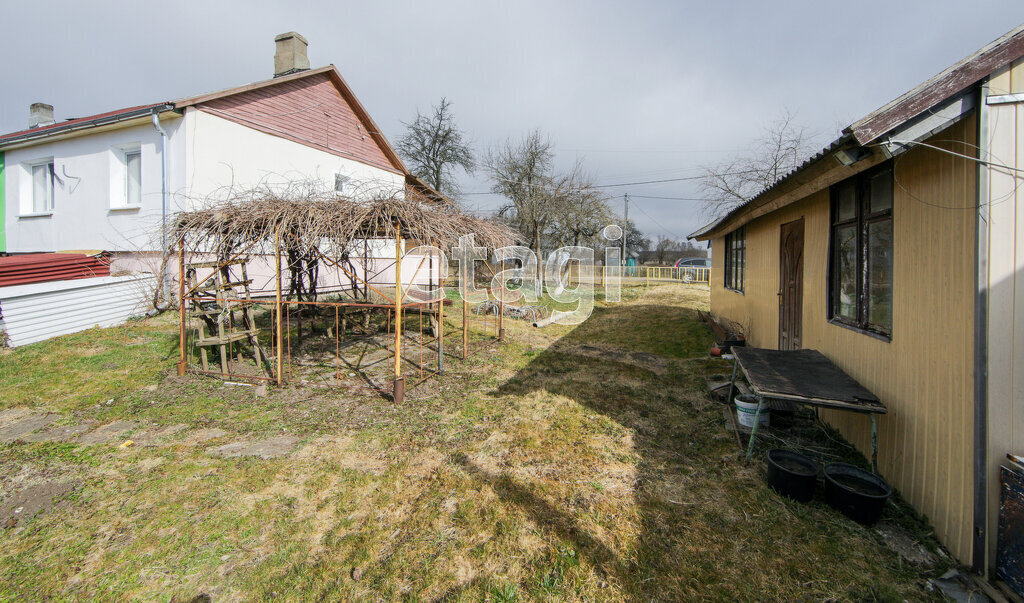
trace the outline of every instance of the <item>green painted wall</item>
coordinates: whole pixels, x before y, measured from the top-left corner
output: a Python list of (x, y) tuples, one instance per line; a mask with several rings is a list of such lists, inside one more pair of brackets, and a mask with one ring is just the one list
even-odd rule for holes
[(0, 253), (6, 252), (6, 240), (5, 233), (6, 217), (5, 194), (5, 173), (4, 152), (0, 150)]

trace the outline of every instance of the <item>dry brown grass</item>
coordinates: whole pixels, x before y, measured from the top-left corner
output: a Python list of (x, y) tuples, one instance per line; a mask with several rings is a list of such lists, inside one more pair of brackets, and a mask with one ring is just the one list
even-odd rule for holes
[[(707, 303), (707, 290), (678, 286), (655, 288), (619, 306), (601, 306), (584, 325), (540, 330), (508, 320), (509, 343), (502, 345), (475, 331), (474, 354), (465, 362), (453, 359), (431, 395), (399, 408), (380, 398), (289, 387), (258, 398), (247, 388), (230, 388), (206, 379), (168, 379), (160, 390), (125, 392), (112, 405), (59, 407), (79, 421), (131, 416), (138, 421), (190, 425), (182, 437), (199, 429), (223, 429), (228, 435), (195, 447), (181, 443), (152, 448), (18, 443), (2, 447), (0, 471), (35, 475), (76, 474), (85, 484), (63, 507), (43, 512), (26, 525), (0, 534), (0, 598), (188, 599), (204, 592), (223, 600), (289, 599), (366, 600), (806, 600), (923, 599), (923, 570), (906, 565), (882, 543), (876, 531), (849, 522), (818, 501), (806, 506), (779, 498), (765, 486), (760, 465), (739, 462), (734, 437), (724, 430), (720, 407), (705, 396), (704, 374), (723, 369), (702, 355), (710, 339), (693, 314)], [(296, 453), (280, 459), (215, 458), (203, 453), (208, 446), (285, 433), (302, 438)], [(895, 507), (886, 512), (885, 525), (908, 527), (927, 540), (922, 527)], [(831, 454), (850, 454), (840, 446)]]

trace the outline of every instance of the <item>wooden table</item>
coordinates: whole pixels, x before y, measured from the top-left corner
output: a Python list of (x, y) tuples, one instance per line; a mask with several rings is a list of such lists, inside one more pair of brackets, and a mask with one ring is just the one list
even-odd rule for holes
[(762, 406), (765, 399), (778, 399), (811, 406), (836, 409), (868, 414), (871, 420), (872, 469), (877, 473), (877, 426), (876, 415), (886, 413), (887, 409), (876, 396), (844, 372), (821, 353), (813, 349), (790, 350), (775, 350), (746, 347), (733, 347), (732, 351), (735, 361), (728, 399), (732, 400), (738, 370), (742, 370), (758, 402), (747, 450), (747, 459), (751, 459)]

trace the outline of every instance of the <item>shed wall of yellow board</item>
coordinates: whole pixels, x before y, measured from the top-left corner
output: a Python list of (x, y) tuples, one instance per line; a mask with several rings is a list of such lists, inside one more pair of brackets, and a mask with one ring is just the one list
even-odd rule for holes
[[(803, 347), (817, 349), (879, 396), (890, 411), (879, 418), (879, 471), (920, 511), (929, 516), (939, 537), (960, 560), (970, 562), (972, 518), (974, 235), (975, 163), (921, 147), (895, 158), (894, 231), (893, 338), (888, 342), (828, 321), (827, 297), (830, 206), (827, 189), (758, 219), (746, 226), (745, 292), (741, 294), (723, 288), (724, 237), (713, 240), (712, 312), (744, 326), (750, 346), (778, 348), (778, 313), (780, 225), (803, 217), (805, 233), (802, 330)], [(870, 450), (870, 421), (865, 415), (825, 410), (821, 415), (867, 455)], [(928, 141), (961, 152), (976, 140), (975, 118), (970, 117)]]

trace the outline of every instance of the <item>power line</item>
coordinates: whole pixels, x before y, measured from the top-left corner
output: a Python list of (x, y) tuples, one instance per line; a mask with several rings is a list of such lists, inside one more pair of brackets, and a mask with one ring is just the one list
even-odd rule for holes
[(657, 200), (667, 200), (690, 201), (704, 201), (707, 199), (697, 198), (690, 198), (667, 196), (657, 196), (635, 195), (631, 195), (632, 198), (650, 199)]
[[(673, 238), (681, 239), (685, 240), (685, 238), (678, 235), (669, 231), (662, 226), (660, 222), (651, 216), (640, 206), (634, 202), (634, 207), (640, 211), (644, 215), (649, 219), (654, 222), (656, 226), (668, 235)], [(631, 198), (636, 198), (636, 195), (630, 195)]]
[[(587, 188), (607, 188), (629, 186), (634, 186), (675, 182), (701, 180), (706, 176), (689, 176), (685, 177), (617, 183), (593, 185), (585, 187), (578, 187), (578, 191)], [(540, 184), (536, 184), (520, 183), (509, 179), (499, 178), (499, 180), (523, 186), (543, 187), (546, 185)], [(727, 172), (719, 175), (725, 176), (745, 174), (754, 172), (758, 170), (743, 170), (734, 172)], [(480, 192), (462, 193), (465, 195), (502, 194), (491, 191), (482, 191)]]
[[(641, 181), (599, 185), (595, 185), (589, 188), (605, 188), (627, 186), (673, 182), (685, 181), (702, 180), (706, 176), (693, 176), (665, 179)], [(724, 173), (720, 175), (736, 175), (750, 173), (757, 170), (745, 170), (741, 171)]]

